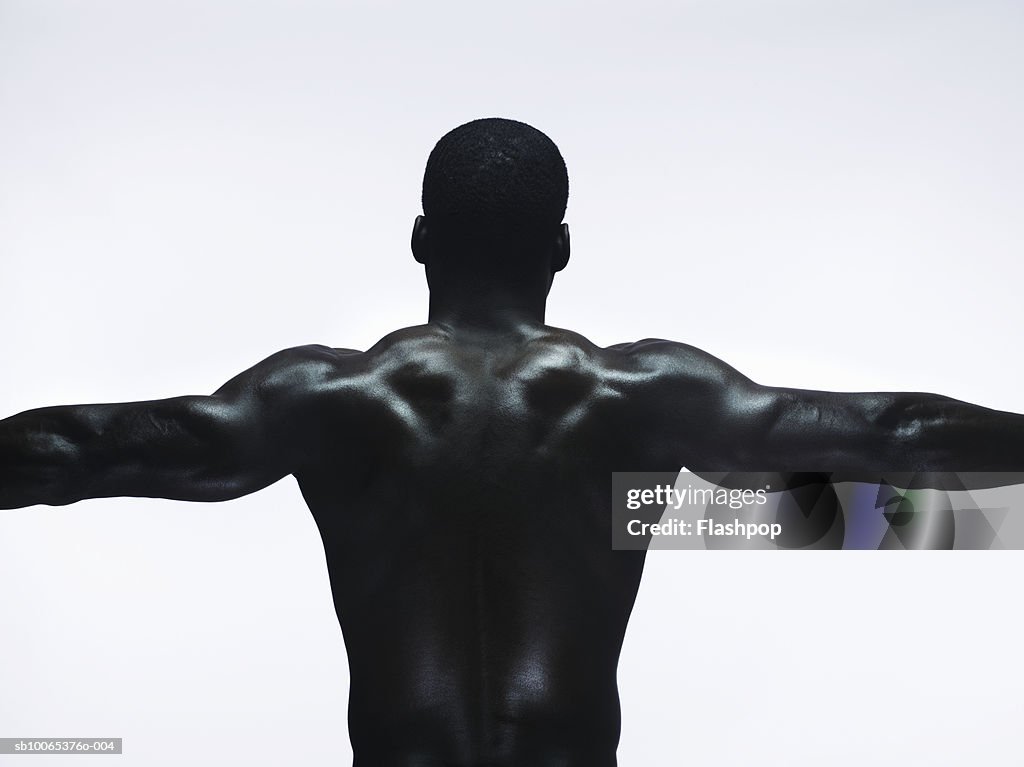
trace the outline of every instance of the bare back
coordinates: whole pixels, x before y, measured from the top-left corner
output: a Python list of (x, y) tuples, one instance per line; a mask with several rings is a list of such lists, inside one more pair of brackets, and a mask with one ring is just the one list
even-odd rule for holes
[(462, 335), (456, 340), (440, 328), (425, 326), (394, 333), (365, 354), (342, 356), (342, 367), (356, 368), (367, 450), (329, 453), (296, 475), (324, 539), (336, 607), (346, 640), (351, 670), (350, 730), (357, 762), (396, 764), (613, 764), (620, 726), (615, 666), (641, 574), (643, 553), (611, 550), (610, 473), (630, 460), (628, 444), (613, 426), (623, 420), (624, 395), (607, 366), (607, 353), (574, 334), (544, 328), (528, 336)]

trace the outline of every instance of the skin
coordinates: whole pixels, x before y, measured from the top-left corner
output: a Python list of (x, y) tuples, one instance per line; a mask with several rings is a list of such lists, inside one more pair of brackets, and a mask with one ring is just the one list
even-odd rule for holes
[(312, 345), (281, 351), (232, 379), (213, 394), (144, 402), (40, 408), (0, 421), (0, 508), (67, 504), (87, 498), (133, 495), (208, 502), (237, 498), (293, 474), (322, 534), (337, 613), (344, 633), (351, 670), (350, 730), (356, 766), (509, 765), (614, 765), (620, 720), (615, 667), (642, 573), (645, 552), (611, 550), (610, 475), (613, 471), (677, 471), (681, 465), (709, 474), (733, 470), (774, 472), (782, 483), (797, 484), (790, 472), (829, 472), (836, 478), (870, 480), (886, 472), (1010, 472), (1024, 466), (1024, 418), (929, 394), (876, 393), (848, 394), (775, 388), (754, 383), (721, 361), (688, 345), (654, 339), (600, 349), (576, 333), (544, 325), (544, 307), (554, 276), (569, 260), (567, 226), (501, 255), (497, 270), (477, 252), (494, 245), (441, 237), (419, 216), (413, 229), (413, 254), (424, 267), (431, 295), (428, 323), (394, 332), (365, 352)]

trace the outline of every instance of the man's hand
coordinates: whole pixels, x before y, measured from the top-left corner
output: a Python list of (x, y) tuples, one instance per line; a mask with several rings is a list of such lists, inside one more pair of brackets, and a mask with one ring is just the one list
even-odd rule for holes
[(50, 407), (27, 411), (0, 422), (0, 510), (37, 504), (64, 505), (89, 497), (137, 496), (199, 501), (228, 500), (256, 491), (297, 470), (315, 451), (331, 418), (319, 405), (337, 380), (337, 354), (327, 347), (305, 346), (279, 352), (228, 382), (211, 396), (190, 396), (134, 403)]

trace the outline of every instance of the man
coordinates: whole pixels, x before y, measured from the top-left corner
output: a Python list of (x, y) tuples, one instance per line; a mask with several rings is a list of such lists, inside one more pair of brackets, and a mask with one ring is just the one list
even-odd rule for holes
[(613, 471), (676, 471), (681, 465), (705, 471), (837, 472), (845, 477), (870, 477), (886, 471), (1010, 471), (1024, 463), (1024, 418), (928, 394), (842, 394), (763, 387), (696, 348), (657, 339), (599, 349), (578, 334), (544, 325), (545, 302), (554, 277), (569, 261), (569, 232), (562, 222), (569, 190), (565, 164), (551, 139), (523, 123), (489, 118), (468, 123), (443, 136), (428, 159), (423, 186), (423, 214), (413, 225), (412, 250), (431, 288), (428, 323), (390, 334), (366, 352), (312, 345), (279, 352), (228, 382), (212, 395), (122, 404), (55, 407), (29, 411), (0, 422), (0, 509), (122, 495), (206, 501), (235, 499), (293, 473), (320, 529), (351, 667), (350, 731), (356, 765), (614, 765), (620, 718), (615, 676), (618, 655), (643, 568), (644, 553), (610, 549), (610, 476)]

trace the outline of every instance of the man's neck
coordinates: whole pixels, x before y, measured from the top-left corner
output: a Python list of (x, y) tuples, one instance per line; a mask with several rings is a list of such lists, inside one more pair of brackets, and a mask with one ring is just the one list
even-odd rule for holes
[(527, 294), (505, 290), (499, 287), (478, 285), (469, 287), (461, 287), (455, 295), (443, 289), (431, 288), (428, 322), (457, 329), (476, 330), (492, 332), (521, 332), (526, 329), (539, 327), (544, 325), (546, 296)]

